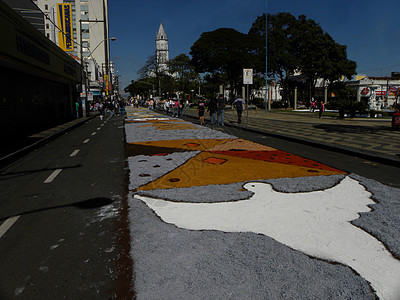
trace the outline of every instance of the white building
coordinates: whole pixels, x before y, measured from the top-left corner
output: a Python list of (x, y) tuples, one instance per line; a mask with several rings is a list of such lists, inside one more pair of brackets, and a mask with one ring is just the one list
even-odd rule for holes
[(400, 78), (390, 77), (368, 77), (364, 75), (358, 75), (355, 81), (350, 81), (346, 84), (351, 87), (357, 91), (357, 101), (364, 101), (368, 104), (370, 109), (379, 110), (383, 108), (391, 108), (396, 101), (400, 90)]
[(161, 22), (156, 38), (156, 55), (158, 72), (168, 72), (169, 68), (168, 67), (169, 57), (168, 40), (163, 26)]
[[(61, 3), (70, 4), (72, 11), (72, 30), (73, 50), (67, 52), (79, 61), (83, 58), (87, 65), (88, 78), (90, 79), (89, 87), (94, 96), (99, 96), (103, 85), (103, 75), (106, 70), (106, 65), (110, 71), (109, 43), (110, 44), (108, 29), (108, 0), (32, 0), (43, 11), (46, 16), (45, 21), (45, 35), (56, 44), (60, 46), (59, 34), (58, 12), (57, 5)], [(112, 77), (108, 79), (112, 82)]]

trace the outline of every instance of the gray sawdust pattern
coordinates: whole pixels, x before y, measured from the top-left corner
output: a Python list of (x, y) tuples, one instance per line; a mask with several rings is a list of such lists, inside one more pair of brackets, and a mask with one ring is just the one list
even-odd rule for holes
[(129, 194), (130, 220), (136, 220), (130, 225), (132, 247), (131, 252), (135, 266), (134, 283), (136, 299), (286, 299), (374, 299), (374, 294), (365, 280), (354, 274), (352, 270), (346, 266), (334, 264), (311, 258), (280, 243), (266, 236), (252, 233), (226, 233), (218, 231), (194, 231), (178, 228), (174, 225), (165, 223), (149, 208), (141, 201)]
[[(197, 187), (166, 189), (158, 189), (147, 191), (140, 191), (138, 194), (155, 198), (163, 199), (175, 202), (206, 203), (210, 203), (234, 201), (242, 200), (250, 198), (253, 193), (242, 188), (248, 182), (240, 182), (221, 185), (209, 185)], [(278, 179), (260, 180), (260, 182), (270, 183), (276, 191), (283, 192), (307, 192), (329, 188), (335, 185), (344, 178), (344, 175), (332, 175), (330, 176), (318, 176), (295, 178), (284, 178)]]
[(126, 141), (129, 143), (134, 143), (146, 141), (178, 140), (181, 139), (224, 139), (235, 138), (237, 137), (215, 130), (213, 130), (207, 127), (196, 125), (189, 123), (189, 124), (198, 128), (199, 129), (188, 129), (180, 130), (176, 129), (172, 130), (158, 130), (152, 126), (147, 126), (143, 127), (144, 123), (125, 123), (126, 135)]
[[(131, 192), (129, 198), (131, 226), (131, 253), (134, 263), (134, 284), (136, 299), (343, 299), (375, 299), (375, 295), (366, 281), (346, 266), (327, 262), (315, 259), (282, 244), (269, 237), (253, 233), (230, 233), (208, 230), (195, 231), (179, 228), (174, 225), (163, 222), (157, 215)], [(390, 187), (352, 173), (351, 178), (358, 180), (372, 193), (375, 204), (371, 206), (372, 212), (360, 213), (360, 217), (351, 223), (361, 228), (383, 242), (396, 257), (400, 259), (400, 189)], [(181, 202), (203, 202), (207, 203), (248, 199), (251, 193), (242, 189), (245, 181), (231, 184), (173, 189), (159, 189), (148, 191), (139, 191), (141, 195)], [(137, 156), (128, 158), (131, 171), (129, 188), (133, 189), (156, 179), (176, 168), (199, 152), (170, 153), (172, 160), (164, 161), (166, 157)], [(205, 127), (197, 129), (167, 131), (157, 130), (153, 127), (141, 127), (143, 123), (131, 123), (126, 125), (127, 142), (157, 141), (161, 140), (237, 138)], [(345, 176), (341, 175), (272, 179), (260, 181), (272, 184), (275, 190), (288, 193), (307, 192), (329, 188), (337, 184)], [(144, 173), (151, 176), (142, 177)]]
[(374, 180), (365, 178), (356, 174), (351, 174), (351, 177), (359, 181), (373, 194), (372, 199), (378, 204), (371, 205), (372, 212), (360, 213), (361, 217), (352, 221), (352, 224), (361, 228), (375, 237), (382, 242), (397, 259), (400, 259), (400, 189), (384, 185)]
[(130, 180), (129, 189), (133, 190), (139, 187), (155, 180), (161, 177), (171, 171), (175, 169), (185, 163), (186, 161), (200, 153), (199, 151), (189, 151), (183, 152), (169, 154), (164, 156), (152, 156), (140, 155), (132, 157), (128, 157), (128, 163), (130, 170)]

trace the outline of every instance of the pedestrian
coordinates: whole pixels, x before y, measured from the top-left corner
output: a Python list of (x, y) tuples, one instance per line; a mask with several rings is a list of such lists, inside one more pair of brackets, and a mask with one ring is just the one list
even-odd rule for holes
[(204, 125), (204, 121), (205, 105), (205, 101), (202, 99), (200, 99), (198, 103), (198, 107), (197, 110), (200, 122), (200, 125)]
[(314, 111), (316, 107), (316, 104), (314, 98), (312, 98), (310, 106), (311, 112), (315, 112)]
[(170, 101), (168, 99), (165, 101), (165, 105), (166, 113), (169, 114)]
[(226, 102), (225, 101), (225, 97), (222, 95), (224, 94), (220, 94), (217, 101), (217, 124), (223, 126), (224, 126), (224, 111)]
[(77, 118), (79, 118), (79, 103), (77, 100), (75, 103), (76, 117)]
[(108, 103), (108, 107), (110, 114), (110, 116), (111, 118), (114, 114), (114, 108), (115, 108), (113, 103), (111, 102), (113, 101), (109, 101)]
[(179, 104), (179, 111), (178, 113), (179, 117), (183, 117), (183, 116), (184, 100), (182, 99), (180, 99)]
[(179, 109), (179, 100), (177, 99), (175, 99), (174, 106), (174, 113), (173, 117), (174, 116), (178, 117)]
[(217, 99), (215, 98), (211, 98), (208, 104), (208, 110), (210, 114), (210, 119), (211, 125), (214, 125), (216, 122), (217, 103)]
[(242, 113), (245, 107), (245, 101), (242, 99), (240, 94), (238, 94), (237, 98), (233, 103), (233, 104), (237, 111), (238, 118), (238, 122), (239, 124), (241, 123), (241, 119)]
[(186, 100), (185, 104), (185, 108), (184, 109), (187, 114), (187, 110), (188, 111), (190, 107), (189, 100)]
[(322, 101), (321, 100), (319, 107), (319, 118), (322, 118), (322, 113), (324, 112), (325, 108), (324, 102)]

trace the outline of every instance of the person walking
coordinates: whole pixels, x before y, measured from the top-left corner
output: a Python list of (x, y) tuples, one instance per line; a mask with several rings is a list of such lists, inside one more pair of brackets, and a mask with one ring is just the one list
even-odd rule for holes
[(322, 118), (322, 114), (325, 110), (325, 106), (323, 101), (320, 102), (319, 111), (319, 118)]
[(175, 99), (174, 106), (174, 110), (173, 117), (176, 116), (174, 117), (178, 117), (179, 109), (179, 100), (177, 99)]
[(238, 118), (238, 122), (239, 124), (241, 123), (241, 119), (242, 113), (245, 107), (245, 101), (242, 99), (240, 94), (239, 93), (237, 98), (233, 103), (233, 104), (237, 111)]
[(185, 108), (184, 109), (186, 114), (187, 112), (188, 111), (190, 107), (189, 100), (186, 100), (185, 104)]
[(210, 113), (210, 119), (211, 125), (214, 125), (216, 122), (217, 103), (217, 99), (215, 98), (211, 98), (208, 104), (208, 110)]
[(183, 97), (181, 100), (180, 98), (179, 105), (179, 109), (178, 116), (182, 118), (183, 116), (184, 102)]
[(223, 126), (224, 126), (224, 113), (225, 105), (226, 103), (225, 98), (223, 94), (220, 94), (217, 101), (217, 124)]
[(200, 99), (198, 103), (198, 107), (197, 110), (200, 122), (200, 125), (204, 125), (204, 121), (205, 105), (205, 101), (202, 99)]

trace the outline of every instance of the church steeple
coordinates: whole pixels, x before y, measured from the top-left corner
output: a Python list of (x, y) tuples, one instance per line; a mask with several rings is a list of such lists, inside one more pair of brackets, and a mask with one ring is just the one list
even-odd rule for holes
[(159, 72), (167, 72), (168, 70), (168, 66), (167, 64), (169, 60), (168, 40), (163, 26), (161, 22), (160, 25), (156, 38), (156, 53), (158, 69)]
[(157, 35), (156, 39), (159, 40), (168, 40), (163, 26), (161, 22), (160, 25)]

